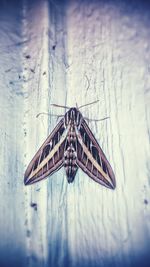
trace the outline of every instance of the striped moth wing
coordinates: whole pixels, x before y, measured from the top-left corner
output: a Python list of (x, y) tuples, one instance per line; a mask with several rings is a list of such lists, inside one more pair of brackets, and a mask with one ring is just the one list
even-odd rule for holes
[(63, 166), (65, 167), (67, 178), (69, 183), (73, 181), (77, 170), (79, 166), (87, 175), (100, 184), (112, 189), (114, 189), (116, 185), (115, 178), (113, 171), (109, 163), (91, 131), (88, 126), (81, 113), (77, 108), (70, 108), (63, 118), (59, 122), (38, 151), (31, 161), (25, 173), (24, 180), (25, 185), (31, 184), (39, 181), (46, 178), (47, 176), (52, 174)]
[(113, 189), (115, 189), (116, 185), (115, 178), (113, 171), (104, 153), (95, 138), (88, 126), (85, 120), (83, 118), (79, 131), (78, 129), (76, 130), (77, 134), (77, 165), (90, 177), (95, 181), (104, 186)]
[(25, 185), (28, 185), (39, 181), (46, 178), (47, 176), (52, 174), (63, 166), (63, 161), (65, 142), (67, 133), (67, 129), (65, 129), (64, 124), (64, 119), (62, 118), (58, 124), (56, 126), (52, 132), (35, 155), (28, 166), (24, 176), (24, 181)]

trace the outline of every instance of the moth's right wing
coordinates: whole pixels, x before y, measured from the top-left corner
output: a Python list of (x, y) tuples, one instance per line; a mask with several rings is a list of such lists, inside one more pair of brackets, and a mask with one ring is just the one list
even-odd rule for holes
[(67, 133), (68, 131), (64, 126), (64, 119), (62, 118), (58, 124), (56, 126), (52, 132), (35, 155), (29, 164), (26, 170), (24, 177), (24, 181), (25, 185), (28, 185), (39, 181), (47, 177), (47, 176), (52, 174), (63, 166), (63, 161), (64, 151), (66, 140)]
[(102, 150), (94, 136), (87, 124), (85, 120), (83, 120), (79, 131), (76, 127), (77, 141), (77, 165), (90, 177), (95, 181), (100, 184), (112, 189), (115, 189), (116, 185), (115, 176), (111, 166)]

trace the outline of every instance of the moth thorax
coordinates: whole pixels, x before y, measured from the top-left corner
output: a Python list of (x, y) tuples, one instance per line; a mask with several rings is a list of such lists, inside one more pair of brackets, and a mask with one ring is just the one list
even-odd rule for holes
[(82, 116), (78, 109), (74, 107), (74, 108), (69, 109), (69, 110), (65, 115), (65, 125), (68, 126), (69, 124), (76, 125), (77, 127), (81, 124)]

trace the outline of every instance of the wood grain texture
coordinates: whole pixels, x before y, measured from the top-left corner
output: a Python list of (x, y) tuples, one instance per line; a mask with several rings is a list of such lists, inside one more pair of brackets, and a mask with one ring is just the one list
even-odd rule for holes
[[(3, 1), (0, 10), (0, 50), (1, 54), (0, 69), (0, 132), (1, 136), (0, 143), (0, 246), (0, 266), (60, 267), (58, 266), (109, 267), (148, 266), (149, 261), (150, 231), (150, 131), (150, 80), (149, 76), (150, 48), (149, 44), (150, 38), (150, 8), (149, 3), (137, 1), (81, 1), (77, 0), (57, 1), (23, 1)], [(65, 110), (51, 107), (50, 103), (72, 106), (85, 104), (100, 99), (99, 103), (82, 109), (82, 113), (85, 117), (97, 119), (110, 116), (109, 120), (101, 122), (89, 122), (89, 126), (103, 149), (114, 170), (116, 177), (116, 189), (112, 191), (99, 185), (79, 170), (73, 184), (68, 183), (63, 169), (44, 181), (25, 188), (23, 181), (24, 172), (28, 163), (56, 124), (57, 120), (56, 116), (45, 116), (35, 117), (40, 112), (49, 112), (53, 114), (64, 114)]]

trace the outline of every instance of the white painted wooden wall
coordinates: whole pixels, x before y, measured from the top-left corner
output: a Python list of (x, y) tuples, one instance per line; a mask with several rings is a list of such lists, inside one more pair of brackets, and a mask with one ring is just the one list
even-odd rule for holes
[[(3, 0), (0, 4), (0, 154), (0, 267), (18, 266), (23, 267), (76, 267), (120, 267), (149, 266), (150, 258), (150, 146), (149, 140), (150, 130), (150, 4), (145, 1), (85, 1), (75, 0), (57, 1), (27, 0), (17, 1)], [(100, 99), (99, 103), (82, 109), (83, 115), (90, 118), (102, 118), (110, 115), (110, 120), (102, 122), (90, 122), (90, 127), (106, 154), (115, 172), (117, 184), (116, 190), (113, 191), (100, 186), (79, 170), (73, 184), (68, 185), (63, 168), (45, 181), (26, 187), (23, 183), (23, 176), (27, 165), (39, 147), (56, 124), (58, 120), (53, 116), (43, 116), (36, 118), (38, 112), (49, 112), (53, 114), (64, 114), (65, 110), (50, 107), (51, 103), (73, 106), (77, 103), (81, 105)]]

